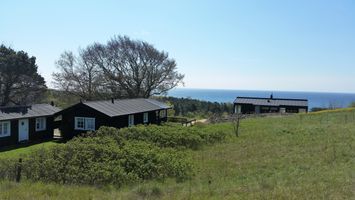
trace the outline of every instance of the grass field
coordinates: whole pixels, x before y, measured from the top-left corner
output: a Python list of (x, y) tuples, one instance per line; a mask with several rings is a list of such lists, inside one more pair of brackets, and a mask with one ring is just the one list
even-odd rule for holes
[(20, 158), (21, 156), (29, 153), (42, 148), (49, 148), (52, 146), (57, 145), (61, 142), (55, 141), (48, 141), (44, 142), (35, 144), (23, 144), (19, 146), (13, 146), (5, 147), (0, 149), (0, 159), (7, 158), (18, 158), (16, 157)]
[[(151, 181), (118, 189), (113, 186), (108, 186), (99, 188), (87, 186), (74, 186), (24, 182), (19, 184), (4, 181), (0, 183), (0, 199), (158, 199), (294, 199), (355, 199), (355, 110), (350, 110), (335, 112), (323, 112), (318, 114), (248, 119), (241, 121), (240, 137), (233, 136), (232, 125), (227, 123), (223, 124), (209, 125), (211, 129), (220, 129), (230, 133), (230, 137), (226, 142), (212, 146), (208, 146), (196, 151), (188, 150), (194, 159), (195, 175), (191, 180), (180, 183), (170, 180), (163, 182)], [(1, 152), (0, 157), (18, 155), (17, 150), (13, 152)]]

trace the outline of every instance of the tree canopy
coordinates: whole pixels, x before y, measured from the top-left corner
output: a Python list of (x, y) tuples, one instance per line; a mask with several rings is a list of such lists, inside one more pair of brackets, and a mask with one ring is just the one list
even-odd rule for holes
[(29, 57), (27, 53), (23, 51), (16, 51), (11, 48), (4, 45), (0, 45), (0, 106), (16, 105), (29, 104), (33, 103), (39, 100), (44, 93), (46, 89), (45, 81), (43, 77), (38, 73), (38, 68), (36, 64), (36, 57)]
[(77, 57), (73, 52), (67, 51), (62, 53), (59, 59), (56, 63), (57, 67), (61, 70), (57, 73), (53, 73), (54, 85), (58, 88), (71, 94), (86, 100), (91, 100), (96, 99), (101, 97), (104, 92), (104, 79), (103, 74), (100, 68), (92, 62), (90, 60), (88, 57), (88, 52), (85, 48), (79, 51), (79, 55)]
[(133, 40), (126, 36), (119, 36), (114, 37), (105, 44), (95, 43), (79, 51), (79, 56), (75, 56), (72, 52), (64, 52), (56, 64), (61, 71), (53, 74), (56, 86), (60, 89), (69, 92), (86, 99), (91, 99), (104, 96), (109, 96), (117, 98), (135, 98), (140, 97), (147, 98), (153, 95), (160, 95), (175, 87), (182, 81), (185, 76), (177, 72), (177, 66), (175, 60), (170, 58), (166, 52), (157, 50), (154, 46), (146, 42), (138, 40)]

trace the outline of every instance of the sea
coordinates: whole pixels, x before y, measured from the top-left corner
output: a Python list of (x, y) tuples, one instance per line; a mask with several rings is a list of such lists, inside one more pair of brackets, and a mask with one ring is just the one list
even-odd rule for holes
[(349, 93), (335, 93), (313, 92), (300, 92), (278, 91), (264, 91), (242, 90), (234, 90), (212, 89), (200, 89), (180, 88), (176, 88), (169, 91), (167, 95), (168, 96), (183, 98), (188, 98), (201, 100), (214, 102), (225, 103), (225, 102), (232, 103), (237, 96), (254, 97), (269, 97), (272, 93), (274, 98), (287, 98), (308, 99), (309, 105), (309, 110), (315, 107), (330, 108), (342, 108), (347, 107), (353, 102), (355, 102), (355, 94)]

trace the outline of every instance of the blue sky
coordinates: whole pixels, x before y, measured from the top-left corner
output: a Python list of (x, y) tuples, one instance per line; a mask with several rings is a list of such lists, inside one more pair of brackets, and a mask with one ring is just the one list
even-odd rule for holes
[(0, 6), (0, 42), (19, 50), (23, 50), (36, 57), (40, 72), (46, 79), (47, 83), (51, 86), (51, 75), (56, 69), (55, 62), (64, 50), (77, 51), (79, 47), (83, 47), (94, 42), (105, 42), (115, 35), (127, 35), (132, 38), (145, 40), (161, 50), (167, 51), (178, 63), (178, 70), (185, 75), (185, 88), (196, 88), (302, 91), (355, 92), (355, 0), (318, 0), (240, 1), (235, 0), (227, 1), (188, 0), (112, 1), (106, 0), (98, 1), (76, 1), (2, 0)]

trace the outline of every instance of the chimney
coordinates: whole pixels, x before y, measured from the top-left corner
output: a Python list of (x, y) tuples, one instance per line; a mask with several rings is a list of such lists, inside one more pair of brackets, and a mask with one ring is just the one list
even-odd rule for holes
[(54, 106), (54, 102), (52, 100), (50, 103), (51, 106)]
[(114, 98), (111, 98), (111, 101), (113, 105), (114, 103)]

